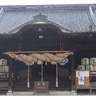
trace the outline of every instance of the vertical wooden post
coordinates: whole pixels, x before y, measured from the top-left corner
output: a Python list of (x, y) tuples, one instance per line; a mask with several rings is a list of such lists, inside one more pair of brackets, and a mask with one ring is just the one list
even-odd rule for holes
[(74, 55), (71, 55), (71, 90), (75, 90), (75, 64), (74, 59)]
[(9, 84), (8, 91), (12, 91), (12, 59), (10, 57), (9, 62)]
[(41, 66), (41, 80), (43, 83), (43, 63)]
[(20, 37), (18, 41), (18, 51), (21, 51), (22, 47), (22, 37)]
[(27, 88), (30, 88), (30, 66), (28, 64), (28, 73), (27, 84)]
[(56, 87), (58, 87), (58, 64), (56, 64)]
[(62, 38), (60, 38), (60, 50), (63, 51), (63, 45)]

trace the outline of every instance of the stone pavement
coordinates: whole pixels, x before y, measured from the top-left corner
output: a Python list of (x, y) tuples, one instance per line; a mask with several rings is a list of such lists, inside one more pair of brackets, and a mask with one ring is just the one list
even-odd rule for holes
[(68, 91), (50, 91), (49, 94), (40, 94), (36, 95), (38, 94), (34, 95), (33, 94), (35, 93), (33, 92), (12, 92), (14, 93), (10, 92), (6, 95), (0, 95), (0, 96), (96, 96), (96, 95), (78, 95), (75, 93), (73, 94), (72, 92)]

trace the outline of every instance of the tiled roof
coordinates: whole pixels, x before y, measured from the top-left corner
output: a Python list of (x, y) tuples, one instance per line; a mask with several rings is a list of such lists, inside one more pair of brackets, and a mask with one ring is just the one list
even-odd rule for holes
[[(37, 15), (38, 16), (40, 12), (42, 16), (46, 16), (47, 20), (51, 22), (48, 23), (53, 22), (51, 23), (56, 25), (56, 26), (61, 28), (62, 30), (70, 32), (90, 32), (90, 30), (94, 32), (95, 30), (96, 32), (96, 26), (95, 22), (96, 18), (96, 8), (95, 4), (91, 5), (45, 5), (39, 6), (41, 5), (35, 6), (30, 6), (32, 5), (28, 6), (0, 6), (1, 9), (0, 14), (0, 34), (8, 33), (12, 32), (17, 31), (29, 22), (34, 23), (30, 21), (34, 21), (34, 19), (33, 17)], [(90, 28), (91, 26), (91, 30)]]

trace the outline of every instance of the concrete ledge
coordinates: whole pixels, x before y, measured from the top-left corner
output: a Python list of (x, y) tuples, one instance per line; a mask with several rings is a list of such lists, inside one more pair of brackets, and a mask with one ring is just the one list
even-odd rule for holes
[(46, 94), (38, 94), (34, 95), (33, 93), (35, 92), (16, 92), (8, 91), (7, 95), (0, 95), (1, 96), (96, 96), (96, 95), (81, 95), (73, 94), (76, 92), (72, 91), (49, 91), (50, 95), (48, 94), (44, 95)]
[(50, 95), (71, 95), (71, 92), (69, 91), (49, 91)]
[(71, 93), (71, 95), (77, 95), (76, 91), (74, 90), (72, 90)]
[(34, 92), (13, 92), (13, 95), (31, 95), (32, 96)]
[(7, 96), (13, 96), (13, 92), (12, 91), (8, 91), (7, 94)]
[(96, 96), (96, 95), (26, 95), (22, 94), (24, 95), (0, 95), (1, 96)]
[[(96, 95), (12, 95), (15, 96), (96, 96)], [(11, 95), (0, 95), (1, 96), (13, 96)]]

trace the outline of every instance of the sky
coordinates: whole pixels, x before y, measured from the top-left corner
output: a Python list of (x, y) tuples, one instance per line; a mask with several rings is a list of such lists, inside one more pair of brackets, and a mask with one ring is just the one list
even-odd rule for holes
[(48, 4), (46, 5), (51, 4), (92, 4), (96, 3), (96, 0), (0, 0), (0, 5), (43, 5)]

